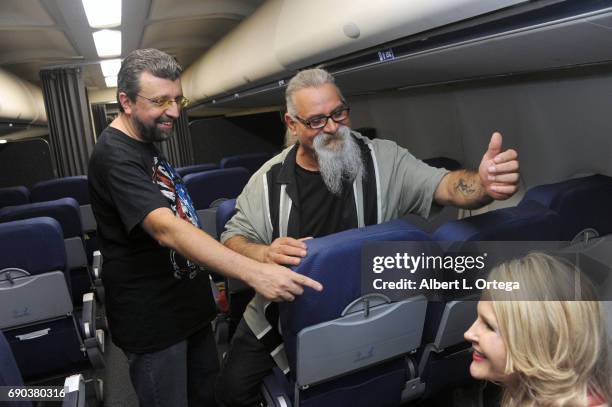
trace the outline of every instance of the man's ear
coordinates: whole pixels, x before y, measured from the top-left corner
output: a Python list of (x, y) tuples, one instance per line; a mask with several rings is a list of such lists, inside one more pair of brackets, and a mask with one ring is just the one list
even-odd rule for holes
[(132, 107), (133, 103), (125, 92), (120, 92), (118, 96), (119, 96), (119, 102), (122, 107), (124, 112), (127, 114), (131, 114), (132, 112)]
[(295, 120), (293, 119), (289, 113), (285, 113), (284, 116), (284, 120), (288, 130), (293, 136), (297, 136), (297, 132), (296, 128), (297, 124)]

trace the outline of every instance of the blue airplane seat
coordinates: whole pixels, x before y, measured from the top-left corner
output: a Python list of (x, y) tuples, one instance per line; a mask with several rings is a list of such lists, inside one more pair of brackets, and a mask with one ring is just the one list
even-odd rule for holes
[(187, 175), (216, 169), (220, 167), (216, 164), (212, 163), (206, 163), (202, 164), (198, 164), (176, 168), (176, 172), (183, 178)]
[(10, 187), (0, 188), (0, 208), (8, 206), (18, 205), (25, 204), (30, 202), (30, 193), (28, 189), (24, 186), (16, 186)]
[[(416, 214), (407, 214), (402, 216), (402, 218), (412, 223), (424, 231), (430, 234), (443, 224), (450, 221), (458, 219), (459, 213), (459, 208), (449, 205), (444, 207), (437, 211), (432, 211), (430, 217), (426, 219)], [(440, 156), (422, 160), (427, 164), (433, 167), (446, 169), (450, 171), (453, 171), (461, 168), (461, 164), (456, 160), (446, 157)]]
[[(365, 241), (431, 241), (427, 234), (405, 221), (397, 220), (382, 224), (354, 229), (307, 241), (308, 255), (294, 270), (323, 283), (324, 289), (321, 293), (307, 288), (295, 301), (279, 304), (279, 313), (285, 350), (291, 370), (283, 383), (277, 371), (264, 382), (263, 394), (270, 405), (280, 405), (284, 402), (298, 406), (396, 406), (400, 404), (404, 387), (410, 375), (406, 357), (420, 345), (427, 302), (424, 296), (417, 296), (394, 302), (386, 300), (378, 294), (362, 296), (361, 249)], [(288, 386), (294, 390), (280, 398), (279, 393)]]
[(235, 207), (236, 203), (236, 199), (229, 199), (224, 201), (218, 206), (216, 214), (216, 228), (218, 237), (219, 239), (225, 228), (225, 224), (233, 217), (236, 212), (236, 208)]
[(610, 208), (612, 208), (612, 177), (598, 174), (587, 177), (576, 178), (557, 183), (537, 186), (528, 190), (518, 206), (522, 206), (531, 201), (537, 202), (559, 214), (561, 218), (561, 240), (571, 241), (578, 235), (584, 232), (593, 231), (595, 235), (601, 236), (612, 234), (612, 216), (610, 216)]
[(200, 210), (209, 208), (217, 199), (229, 199), (236, 198), (242, 191), (248, 181), (250, 176), (247, 170), (243, 168), (227, 168), (223, 169), (213, 170), (195, 174), (190, 174), (184, 177), (184, 182), (194, 203), (195, 209)]
[(239, 167), (246, 168), (249, 172), (250, 175), (254, 174), (263, 164), (271, 158), (271, 153), (252, 153), (250, 154), (244, 154), (226, 157), (220, 161), (220, 168), (228, 168)]
[[(25, 385), (11, 349), (4, 335), (0, 332), (0, 386), (20, 387)], [(4, 401), (6, 407), (31, 407), (32, 403), (29, 401)]]
[(67, 282), (64, 272), (66, 268), (66, 256), (61, 228), (58, 222), (51, 217), (37, 218), (0, 223), (0, 309), (0, 327), (10, 344), (21, 373), (26, 380), (37, 380), (88, 368), (90, 366), (103, 367), (103, 333), (96, 330), (95, 305), (91, 292), (84, 295), (82, 313), (78, 319), (75, 315)]
[(36, 183), (31, 190), (31, 198), (32, 202), (39, 202), (55, 200), (68, 197), (73, 198), (81, 205), (86, 205), (90, 204), (87, 176), (83, 175), (81, 176), (73, 176), (43, 181)]
[(97, 234), (96, 233), (97, 226), (91, 206), (88, 185), (88, 179), (86, 175), (80, 176), (73, 176), (49, 180), (40, 182), (34, 185), (32, 189), (32, 202), (54, 201), (63, 198), (74, 198), (78, 203), (80, 212), (82, 232), (87, 256), (90, 264), (92, 261), (93, 252), (98, 250)]
[(446, 242), (479, 241), (523, 241), (527, 240), (538, 241), (552, 241), (561, 240), (561, 234), (560, 217), (553, 211), (535, 202), (531, 201), (515, 207), (504, 208), (446, 223), (439, 227), (432, 235), (433, 240)]
[(92, 283), (88, 270), (89, 263), (84, 243), (84, 239), (78, 202), (72, 198), (61, 198), (51, 201), (37, 202), (23, 205), (7, 207), (0, 210), (0, 222), (4, 222), (46, 216), (50, 217), (58, 221), (63, 231), (65, 248), (67, 255), (67, 266), (70, 273), (72, 291), (75, 304), (79, 304), (83, 294), (91, 289)]
[(79, 214), (79, 206), (77, 201), (72, 198), (61, 198), (56, 200), (39, 202), (7, 207), (0, 210), (0, 222), (23, 219), (27, 219), (40, 216), (48, 216), (57, 220), (60, 224), (65, 238), (75, 237), (76, 236), (80, 237), (82, 234), (81, 220)]
[(453, 159), (443, 156), (435, 157), (422, 160), (432, 167), (440, 168), (444, 168), (450, 171), (457, 170), (461, 168), (461, 164), (457, 161)]
[[(418, 352), (421, 397), (426, 399), (451, 387), (466, 384), (472, 381), (468, 369), (471, 358), (470, 345), (464, 340), (463, 335), (476, 318), (477, 296), (462, 297), (453, 292), (442, 296), (442, 301), (431, 302), (428, 307), (423, 336), (425, 345)], [(454, 221), (444, 224), (432, 235), (432, 239), (439, 241), (442, 246), (480, 252), (478, 241), (559, 241), (561, 234), (560, 219), (559, 215), (536, 202), (530, 202), (518, 207), (504, 208)]]
[[(21, 268), (27, 270), (29, 274), (36, 275), (49, 270), (55, 270), (66, 271), (66, 254), (63, 242), (63, 235), (61, 227), (55, 219), (48, 217), (39, 217), (30, 219), (11, 221), (0, 224), (0, 232), (3, 238), (0, 248), (0, 259), (2, 268)], [(23, 242), (27, 242), (23, 248)]]
[[(232, 336), (248, 304), (251, 300), (254, 294), (254, 290), (246, 284), (240, 280), (229, 277), (226, 280), (226, 292), (229, 305), (228, 320), (228, 341)], [(229, 199), (224, 201), (217, 207), (216, 218), (216, 231), (219, 239), (225, 228), (225, 224), (229, 221), (236, 211), (235, 207), (236, 199)]]

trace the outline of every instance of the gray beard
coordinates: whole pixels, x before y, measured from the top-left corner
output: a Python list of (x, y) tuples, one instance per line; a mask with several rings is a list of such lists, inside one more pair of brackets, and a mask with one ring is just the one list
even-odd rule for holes
[(329, 191), (333, 194), (340, 195), (343, 187), (343, 181), (353, 182), (361, 170), (363, 175), (364, 174), (360, 148), (355, 140), (351, 135), (350, 129), (345, 126), (340, 126), (335, 134), (321, 133), (314, 138), (313, 143), (313, 147), (315, 151), (321, 176)]

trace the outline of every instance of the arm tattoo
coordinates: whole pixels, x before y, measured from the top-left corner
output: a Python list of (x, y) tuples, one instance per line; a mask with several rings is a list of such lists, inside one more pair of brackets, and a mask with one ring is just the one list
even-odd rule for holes
[(475, 193), (476, 189), (474, 188), (472, 183), (468, 183), (463, 179), (465, 178), (460, 178), (457, 183), (455, 187), (456, 190), (464, 195), (471, 195)]

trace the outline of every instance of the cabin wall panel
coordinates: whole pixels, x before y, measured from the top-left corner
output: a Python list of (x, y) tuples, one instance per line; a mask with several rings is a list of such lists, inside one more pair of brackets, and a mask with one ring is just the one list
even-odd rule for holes
[(284, 128), (277, 112), (259, 114), (239, 117), (199, 119), (191, 122), (189, 126), (194, 152), (194, 160), (195, 164), (207, 163), (211, 162), (218, 163), (222, 158), (234, 155), (263, 152), (274, 153), (281, 149), (284, 135)]
[(444, 154), (460, 161), (467, 167), (474, 168), (478, 165), (493, 131), (499, 130), (504, 135), (504, 147), (515, 148), (519, 151), (523, 181), (527, 187), (545, 183), (555, 182), (578, 175), (597, 172), (612, 176), (612, 73), (578, 77), (551, 73), (550, 79), (529, 81), (501, 80), (496, 83), (448, 86), (436, 88), (387, 92), (353, 98), (349, 97), (353, 127), (369, 126), (377, 128), (379, 137), (391, 139), (406, 147), (420, 159)]

